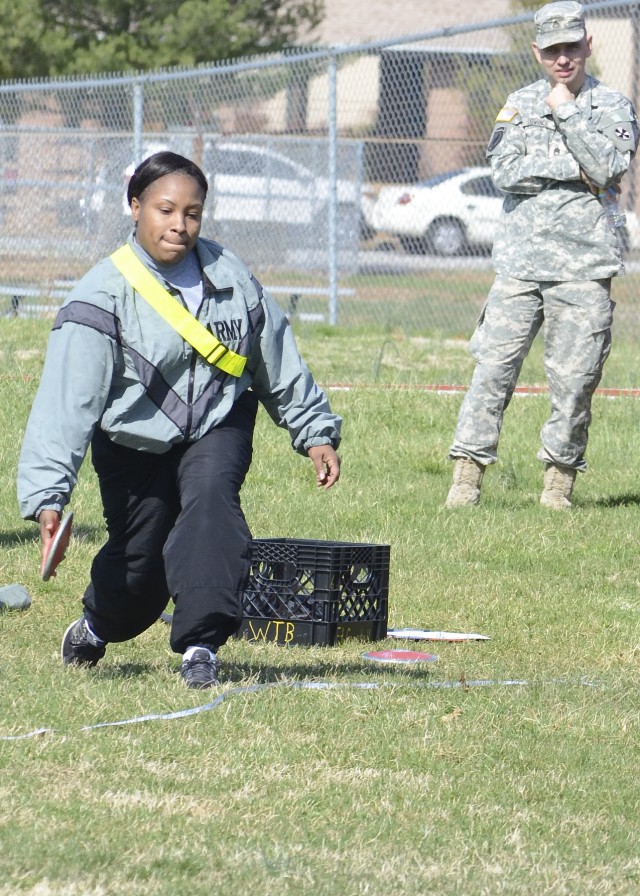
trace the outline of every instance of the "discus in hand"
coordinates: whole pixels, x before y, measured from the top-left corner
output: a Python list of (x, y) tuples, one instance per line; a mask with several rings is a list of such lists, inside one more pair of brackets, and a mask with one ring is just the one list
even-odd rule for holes
[(68, 512), (62, 519), (58, 528), (54, 536), (49, 542), (49, 548), (42, 564), (41, 575), (44, 582), (48, 581), (55, 573), (56, 568), (63, 559), (70, 539), (72, 522), (73, 522), (73, 512)]

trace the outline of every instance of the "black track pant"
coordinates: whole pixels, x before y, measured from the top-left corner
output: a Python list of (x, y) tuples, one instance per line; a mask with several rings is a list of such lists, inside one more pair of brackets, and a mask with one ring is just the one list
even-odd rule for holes
[(99, 480), (109, 539), (93, 560), (90, 583), (83, 598), (85, 614), (94, 632), (105, 641), (125, 641), (143, 632), (157, 620), (171, 596), (175, 603), (170, 643), (174, 652), (183, 653), (189, 646), (204, 645), (216, 650), (239, 628), (242, 617), (241, 602), (249, 571), (250, 533), (240, 505), (240, 490), (251, 462), (257, 401), (250, 391), (241, 396), (224, 422), (198, 441), (173, 447), (161, 456), (115, 445), (98, 429), (92, 441), (92, 459)]

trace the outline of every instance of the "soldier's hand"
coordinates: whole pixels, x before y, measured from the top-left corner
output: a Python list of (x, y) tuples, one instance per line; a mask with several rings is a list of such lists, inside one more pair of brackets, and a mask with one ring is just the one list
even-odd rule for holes
[(581, 168), (580, 173), (580, 177), (581, 181), (585, 183), (591, 193), (597, 195), (600, 189), (593, 183), (585, 172)]
[(553, 110), (564, 103), (572, 101), (575, 99), (575, 95), (571, 93), (566, 84), (559, 82), (554, 85), (545, 99), (546, 104)]
[[(580, 178), (594, 195), (598, 195), (604, 188), (598, 186), (592, 181), (590, 179), (586, 173), (581, 168), (580, 173)], [(612, 190), (619, 196), (622, 192), (621, 187), (619, 182), (612, 182), (607, 189)]]

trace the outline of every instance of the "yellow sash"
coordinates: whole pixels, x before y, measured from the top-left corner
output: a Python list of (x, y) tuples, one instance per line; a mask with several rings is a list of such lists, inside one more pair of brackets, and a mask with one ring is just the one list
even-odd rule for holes
[(235, 353), (224, 345), (166, 290), (137, 257), (129, 245), (125, 244), (111, 255), (111, 259), (118, 269), (135, 290), (188, 342), (210, 363), (218, 367), (230, 375), (238, 377), (243, 373), (247, 358)]

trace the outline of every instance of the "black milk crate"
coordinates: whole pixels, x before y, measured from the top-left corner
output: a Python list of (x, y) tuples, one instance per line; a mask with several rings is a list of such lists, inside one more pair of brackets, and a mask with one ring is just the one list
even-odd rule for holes
[(250, 576), (243, 603), (243, 623), (237, 635), (251, 641), (268, 641), (286, 645), (334, 645), (349, 637), (369, 641), (384, 639), (387, 631), (390, 546), (366, 544), (276, 538), (253, 540)]

